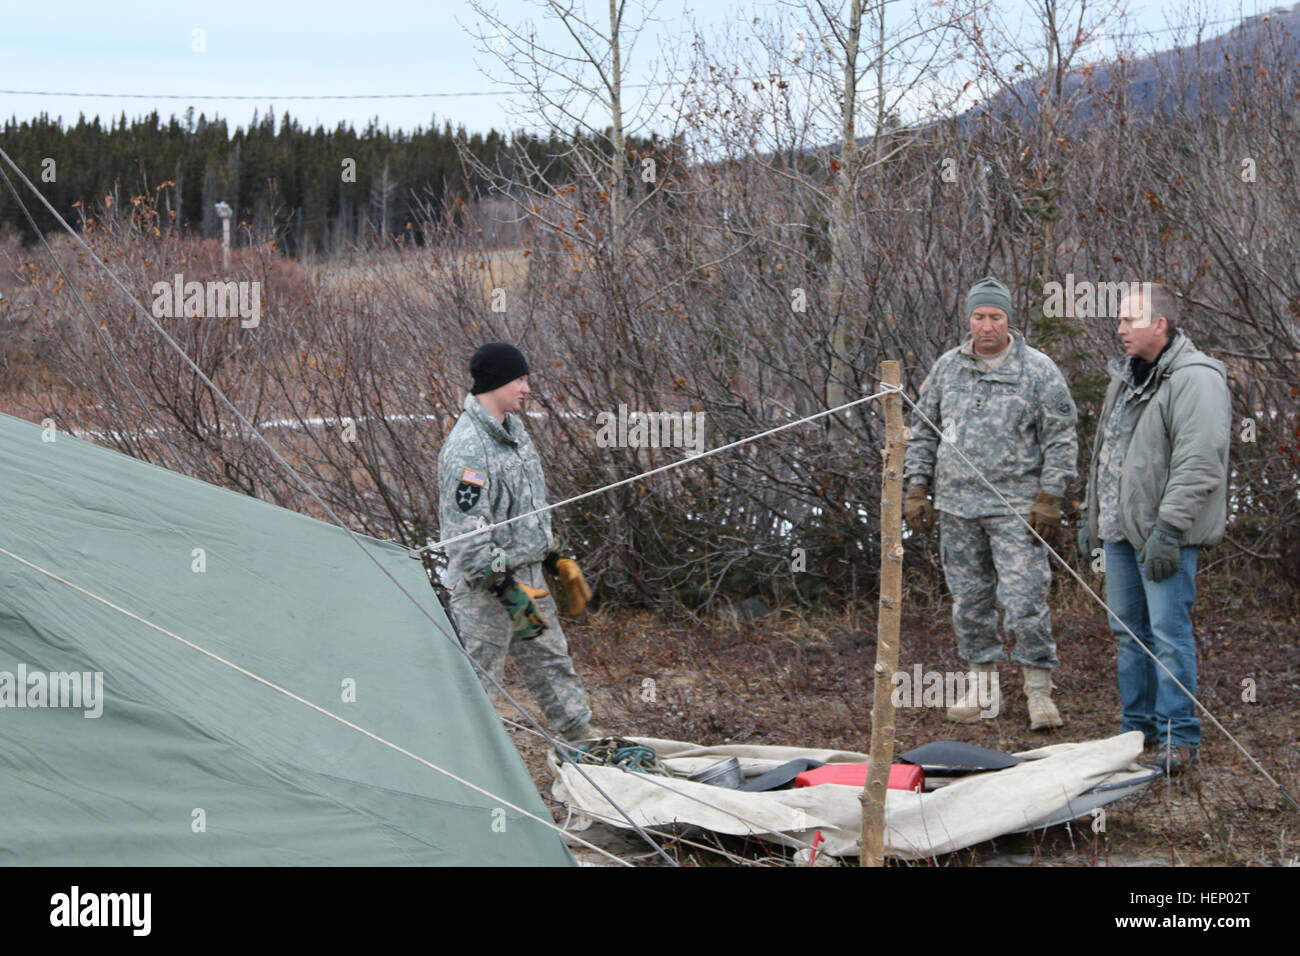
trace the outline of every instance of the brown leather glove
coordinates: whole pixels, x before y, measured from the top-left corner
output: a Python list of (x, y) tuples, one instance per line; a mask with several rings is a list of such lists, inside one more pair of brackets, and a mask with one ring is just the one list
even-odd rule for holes
[[(1040, 491), (1028, 517), (1029, 526), (1050, 546), (1055, 547), (1059, 538), (1062, 512), (1061, 507), (1062, 497)], [(1038, 547), (1041, 543), (1037, 538), (1033, 538), (1033, 544)], [(1033, 537), (1032, 533), (1027, 530), (1027, 534)]]
[(927, 534), (932, 531), (935, 521), (934, 510), (928, 494), (928, 485), (921, 483), (914, 483), (909, 487), (904, 505), (904, 517), (909, 527), (916, 531)]

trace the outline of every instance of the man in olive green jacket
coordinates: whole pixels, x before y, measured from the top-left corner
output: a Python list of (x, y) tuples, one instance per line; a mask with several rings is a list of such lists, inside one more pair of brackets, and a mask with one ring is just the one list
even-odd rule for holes
[[(1086, 512), (1079, 531), (1080, 554), (1089, 561), (1103, 548), (1109, 621), (1118, 643), (1117, 666), (1122, 702), (1122, 731), (1142, 730), (1149, 746), (1158, 745), (1170, 772), (1181, 771), (1196, 760), (1201, 735), (1193, 699), (1197, 680), (1196, 650), (1190, 615), (1199, 548), (1221, 542), (1225, 532), (1231, 406), (1223, 364), (1196, 349), (1188, 335), (1178, 328), (1177, 300), (1160, 286), (1144, 283), (1142, 291), (1121, 302), (1119, 329), (1128, 356), (1109, 363), (1111, 380), (1099, 420), (1086, 493)], [(1125, 624), (1165, 667), (1159, 667), (1118, 622)]]

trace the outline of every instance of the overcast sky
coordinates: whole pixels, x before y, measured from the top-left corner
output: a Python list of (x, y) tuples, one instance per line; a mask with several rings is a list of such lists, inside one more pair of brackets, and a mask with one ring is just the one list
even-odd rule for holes
[[(44, 112), (72, 123), (80, 116), (183, 115), (187, 107), (245, 126), (256, 111), (289, 112), (306, 125), (352, 123), (360, 129), (373, 117), (389, 127), (411, 129), (447, 120), (473, 131), (520, 128), (526, 123), (511, 116), (511, 92), (481, 68), (504, 72), (472, 36), (479, 19), (466, 0), (281, 3), (238, 0), (210, 3), (57, 0), (57, 4), (8, 4), (0, 32), (0, 89), (83, 94), (50, 96), (0, 92), (0, 116), (30, 119)], [(780, 0), (661, 0), (656, 19), (633, 59), (634, 79), (645, 79), (662, 46), (678, 53), (689, 52), (691, 22), (709, 39), (729, 29), (742, 31), (753, 16), (775, 18), (784, 7)], [(1134, 0), (1128, 4), (1132, 24), (1154, 48), (1173, 44), (1168, 11), (1158, 2)], [(1244, 17), (1276, 6), (1259, 0), (1198, 0), (1192, 4), (1221, 32)], [(537, 14), (540, 4), (524, 0), (502, 0), (495, 5), (505, 20), (520, 24), (532, 17), (544, 38), (559, 45), (567, 40)], [(429, 97), (314, 100), (293, 97), (343, 94), (441, 94)], [(1024, 4), (999, 0), (1007, 23), (1026, 23)], [(585, 0), (597, 18), (608, 10), (605, 0)], [(637, 20), (638, 0), (628, 0), (628, 22)], [(85, 94), (147, 94), (143, 99)]]

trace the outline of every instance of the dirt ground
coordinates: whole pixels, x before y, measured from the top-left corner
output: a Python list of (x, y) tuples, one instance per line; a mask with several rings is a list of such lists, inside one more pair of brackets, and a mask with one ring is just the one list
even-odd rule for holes
[[(565, 624), (575, 661), (587, 685), (597, 720), (614, 732), (697, 741), (704, 744), (759, 743), (869, 750), (875, 608), (846, 609), (835, 618), (808, 619), (778, 612), (750, 622), (670, 624), (644, 613), (605, 610)], [(1201, 768), (1187, 775), (1157, 782), (1138, 795), (1107, 806), (1104, 833), (1094, 833), (1087, 818), (1037, 834), (1006, 837), (929, 861), (930, 865), (1265, 865), (1300, 865), (1300, 815), (1227, 737), (1202, 716)], [(1300, 794), (1300, 625), (1295, 613), (1263, 599), (1244, 609), (1240, 591), (1226, 581), (1205, 585), (1194, 609), (1199, 665), (1198, 697), (1240, 743), (1291, 795)], [(1071, 582), (1053, 595), (1053, 616), (1061, 667), (1054, 673), (1055, 695), (1066, 725), (1058, 731), (1029, 731), (1018, 667), (1000, 669), (1002, 708), (998, 717), (967, 726), (948, 722), (941, 706), (898, 710), (896, 752), (934, 740), (957, 740), (1009, 752), (1118, 734), (1120, 713), (1113, 641), (1100, 610), (1093, 611), (1081, 589)], [(904, 617), (900, 667), (960, 671), (946, 603), (937, 600), (922, 608), (912, 601)], [(545, 798), (552, 780), (545, 766), (545, 743), (518, 731), (513, 737)], [(605, 838), (611, 851), (643, 860), (649, 848), (596, 826), (583, 835)], [(753, 860), (780, 861), (787, 854), (779, 848), (728, 840), (725, 848)], [(720, 858), (679, 845), (669, 849), (682, 863), (715, 865)], [(527, 691), (508, 668), (509, 691), (531, 706)], [(654, 701), (644, 700), (647, 678), (654, 681)], [(566, 818), (563, 808), (552, 803), (557, 821)], [(579, 859), (599, 859), (587, 850)]]

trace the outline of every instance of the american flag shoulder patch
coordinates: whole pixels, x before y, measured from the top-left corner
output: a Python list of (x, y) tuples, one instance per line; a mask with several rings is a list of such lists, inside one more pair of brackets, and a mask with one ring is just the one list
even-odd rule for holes
[(483, 473), (472, 469), (466, 468), (462, 475), (462, 481), (466, 483), (481, 487), (486, 484), (487, 476)]

